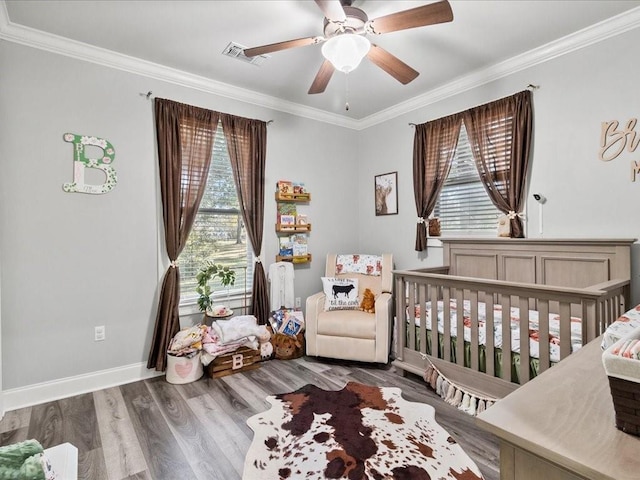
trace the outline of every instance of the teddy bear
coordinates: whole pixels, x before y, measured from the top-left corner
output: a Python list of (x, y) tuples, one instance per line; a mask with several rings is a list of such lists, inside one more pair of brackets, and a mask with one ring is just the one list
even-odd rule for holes
[(375, 296), (373, 292), (368, 288), (366, 288), (363, 293), (363, 297), (360, 305), (360, 309), (368, 313), (375, 313)]
[(274, 351), (271, 341), (271, 332), (268, 327), (260, 324), (257, 337), (259, 342), (261, 356), (262, 360), (266, 360), (271, 359)]

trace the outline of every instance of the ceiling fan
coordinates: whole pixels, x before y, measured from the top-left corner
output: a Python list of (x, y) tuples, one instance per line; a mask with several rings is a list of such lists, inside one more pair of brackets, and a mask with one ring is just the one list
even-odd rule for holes
[(323, 36), (312, 36), (245, 49), (244, 53), (248, 58), (291, 48), (323, 43), (322, 52), (325, 58), (308, 92), (310, 95), (324, 92), (333, 74), (336, 69), (347, 73), (357, 67), (364, 56), (379, 67), (403, 84), (407, 84), (419, 76), (418, 72), (387, 51), (372, 43), (365, 36), (369, 34), (380, 34), (453, 21), (453, 14), (448, 0), (443, 0), (426, 5), (390, 14), (370, 20), (363, 10), (351, 6), (352, 0), (315, 0), (325, 17), (324, 22)]

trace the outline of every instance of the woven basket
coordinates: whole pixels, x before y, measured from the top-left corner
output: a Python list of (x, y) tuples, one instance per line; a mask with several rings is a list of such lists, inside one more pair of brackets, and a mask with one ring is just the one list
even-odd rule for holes
[(609, 376), (609, 383), (615, 411), (615, 417), (616, 427), (626, 433), (638, 436), (640, 436), (640, 383), (630, 381)]
[(640, 339), (640, 328), (636, 330), (611, 346), (603, 354), (603, 363), (609, 380), (609, 384), (615, 412), (615, 422), (618, 429), (629, 434), (640, 436), (640, 360), (625, 358), (611, 353), (618, 343), (633, 339)]

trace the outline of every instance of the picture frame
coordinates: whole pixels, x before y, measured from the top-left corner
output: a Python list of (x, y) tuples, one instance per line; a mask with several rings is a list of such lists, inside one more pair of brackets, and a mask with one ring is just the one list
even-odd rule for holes
[(398, 214), (398, 203), (397, 180), (397, 172), (390, 172), (383, 174), (375, 175), (374, 180), (375, 216), (377, 216)]

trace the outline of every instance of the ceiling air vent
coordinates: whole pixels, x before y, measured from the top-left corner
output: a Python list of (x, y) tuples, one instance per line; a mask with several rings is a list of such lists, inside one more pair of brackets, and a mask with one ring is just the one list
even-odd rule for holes
[(227, 56), (238, 59), (251, 64), (259, 66), (268, 58), (266, 55), (257, 55), (253, 57), (248, 57), (244, 55), (244, 49), (248, 48), (231, 41), (225, 48), (222, 53)]

